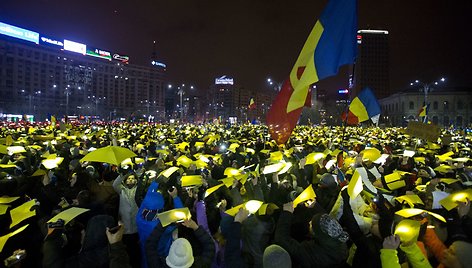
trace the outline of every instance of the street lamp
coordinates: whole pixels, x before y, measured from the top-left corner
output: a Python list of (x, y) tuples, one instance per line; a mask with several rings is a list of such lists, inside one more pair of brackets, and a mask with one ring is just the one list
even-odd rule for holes
[[(184, 84), (176, 88), (178, 89), (177, 94), (179, 95), (180, 99), (180, 119), (182, 123), (183, 121), (183, 115), (184, 111), (183, 100), (183, 96), (185, 93), (184, 88), (185, 90), (186, 85)], [(192, 90), (194, 89), (194, 86), (192, 86), (188, 87)], [(167, 87), (172, 88), (172, 86), (170, 85)]]
[(446, 79), (444, 78), (442, 78), (437, 81), (434, 81), (429, 83), (425, 83), (418, 80), (413, 81), (415, 82), (410, 83), (411, 86), (418, 86), (420, 87), (420, 91), (423, 91), (424, 95), (424, 105), (427, 105), (428, 95), (433, 89), (433, 86), (436, 86), (440, 84), (438, 83), (442, 83), (446, 81)]
[[(41, 94), (41, 91), (39, 90), (37, 91), (35, 91), (27, 95), (29, 102), (29, 107), (28, 109), (29, 113), (33, 114), (35, 112), (32, 109), (32, 101), (35, 95), (37, 95)], [(25, 90), (21, 90), (22, 93), (25, 93)]]
[(70, 88), (70, 85), (67, 85), (66, 89), (65, 87), (64, 93), (66, 96), (66, 105), (65, 120), (66, 124), (68, 122), (69, 106), (69, 96), (70, 96), (72, 92)]
[(274, 80), (270, 78), (267, 78), (267, 81), (268, 85), (273, 87), (276, 91), (280, 91), (282, 86), (282, 83), (279, 83)]
[[(427, 105), (428, 101), (428, 94), (433, 90), (433, 86), (436, 86), (440, 84), (438, 83), (443, 83), (447, 80), (443, 77), (436, 81), (435, 81), (428, 83), (421, 82), (420, 80), (416, 80), (413, 82), (409, 84), (412, 86), (418, 86), (420, 87), (420, 91), (423, 91), (424, 95), (424, 105)], [(427, 114), (424, 119), (425, 123), (426, 122)]]

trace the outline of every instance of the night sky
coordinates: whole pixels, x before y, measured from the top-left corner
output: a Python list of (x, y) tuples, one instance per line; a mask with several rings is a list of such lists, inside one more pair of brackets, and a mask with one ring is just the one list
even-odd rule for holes
[[(114, 52), (129, 55), (133, 64), (149, 65), (154, 39), (157, 43), (157, 55), (159, 60), (167, 64), (170, 81), (191, 83), (200, 88), (207, 88), (217, 76), (226, 75), (234, 77), (237, 83), (253, 90), (266, 86), (265, 79), (269, 76), (279, 81), (287, 77), (304, 43), (327, 1), (303, 0), (238, 0), (234, 1), (196, 0), (192, 1), (172, 0), (162, 1), (134, 0), (82, 0), (0, 0), (0, 21), (58, 38), (64, 38)], [(449, 86), (472, 86), (472, 56), (470, 39), (470, 4), (464, 0), (455, 1), (423, 0), (408, 1), (402, 0), (359, 0), (359, 29), (377, 29), (388, 30), (390, 34), (390, 75), (392, 91), (403, 89), (413, 80), (418, 79), (428, 82), (446, 76)], [(347, 78), (342, 75), (332, 79), (335, 83), (323, 83), (327, 90), (346, 82)]]

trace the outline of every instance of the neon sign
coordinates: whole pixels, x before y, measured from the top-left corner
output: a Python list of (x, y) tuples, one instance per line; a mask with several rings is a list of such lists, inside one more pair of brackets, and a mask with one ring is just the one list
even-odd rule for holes
[(215, 84), (222, 84), (233, 85), (234, 83), (234, 82), (233, 78), (229, 78), (225, 75), (221, 77), (215, 79)]
[(27, 41), (33, 42), (37, 44), (39, 44), (39, 33), (24, 29), (10, 25), (3, 23), (0, 22), (0, 33), (9, 36)]
[(120, 55), (115, 53), (114, 55), (113, 53), (113, 59), (119, 61), (121, 61), (123, 63), (128, 63), (129, 59), (129, 56)]
[(152, 61), (151, 64), (155, 66), (166, 68), (166, 64), (160, 62), (154, 61)]
[(61, 49), (65, 46), (64, 45), (63, 41), (59, 41), (54, 39), (43, 36), (41, 36), (40, 40), (41, 44), (48, 45), (48, 46), (50, 45), (60, 47)]
[(86, 55), (90, 56), (104, 59), (109, 60), (111, 61), (112, 57), (110, 52), (103, 50), (89, 47), (86, 51)]
[(86, 50), (86, 46), (87, 45), (76, 42), (68, 40), (64, 40), (64, 50), (65, 50), (78, 53), (85, 55), (87, 51)]

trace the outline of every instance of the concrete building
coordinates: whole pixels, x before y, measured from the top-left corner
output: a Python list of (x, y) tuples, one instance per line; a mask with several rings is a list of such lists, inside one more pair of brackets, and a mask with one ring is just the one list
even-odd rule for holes
[[(448, 127), (452, 125), (456, 127), (464, 127), (472, 125), (472, 88), (437, 88), (428, 93), (428, 99), (429, 107), (427, 115), (430, 122), (444, 127)], [(420, 109), (423, 107), (425, 97), (424, 93), (417, 89), (412, 88), (379, 100), (382, 110), (380, 123), (396, 126), (405, 126), (409, 120), (422, 120), (418, 117)]]
[(389, 60), (388, 31), (380, 30), (359, 30), (357, 38), (358, 46), (358, 56), (355, 68), (355, 75), (356, 83), (354, 95), (357, 95), (363, 88), (368, 87), (372, 89), (377, 98), (383, 98), (391, 95), (389, 81)]
[[(207, 100), (206, 119), (208, 120), (220, 118), (223, 120), (236, 120), (240, 122), (258, 120), (256, 121), (265, 122), (265, 118), (274, 98), (277, 94), (277, 92), (268, 90), (267, 89), (261, 90), (248, 89), (238, 85), (234, 81), (234, 79), (226, 76), (223, 76), (215, 79), (215, 83), (210, 86), (207, 95)], [(256, 105), (255, 109), (248, 109), (251, 97), (253, 98)]]
[(141, 66), (130, 64), (129, 57), (124, 55), (107, 51), (76, 42), (51, 37), (0, 22), (0, 117), (4, 118), (8, 115), (22, 115), (27, 114), (34, 115), (36, 120), (43, 120), (50, 115), (61, 117), (67, 114), (85, 117), (92, 116), (102, 119), (131, 118), (142, 120), (151, 116), (157, 120), (164, 118), (164, 92), (166, 65), (155, 60), (147, 66)]

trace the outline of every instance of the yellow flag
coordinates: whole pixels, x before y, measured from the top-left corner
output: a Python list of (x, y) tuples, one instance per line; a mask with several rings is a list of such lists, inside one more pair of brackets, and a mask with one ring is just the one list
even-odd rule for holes
[(65, 224), (66, 224), (79, 215), (88, 211), (90, 210), (88, 209), (80, 208), (76, 207), (72, 207), (68, 209), (61, 212), (49, 220), (48, 223), (53, 222), (55, 222), (60, 219), (64, 220)]
[(204, 194), (205, 199), (207, 197), (214, 192), (224, 185), (226, 184), (223, 183), (218, 185), (217, 185), (213, 187), (209, 188), (205, 191), (205, 196)]
[(253, 214), (257, 212), (261, 206), (262, 206), (263, 202), (256, 200), (251, 200), (244, 203), (242, 204), (234, 207), (225, 211), (225, 213), (229, 215), (234, 217), (239, 211), (240, 208), (244, 208), (249, 211), (250, 214)]
[(0, 251), (1, 253), (4, 247), (4, 246), (9, 238), (21, 232), (26, 229), (29, 225), (28, 224), (16, 230), (15, 231), (8, 234), (0, 237)]
[(167, 178), (168, 178), (176, 171), (180, 169), (177, 167), (171, 167), (163, 171), (159, 174), (159, 176), (161, 175)]
[(406, 202), (411, 206), (409, 207), (414, 207), (415, 204), (419, 204), (424, 205), (423, 201), (421, 199), (418, 195), (404, 195), (402, 196), (394, 198), (399, 202)]
[(455, 192), (451, 194), (445, 198), (438, 202), (442, 205), (442, 206), (448, 210), (450, 210), (458, 206), (458, 202), (465, 202), (467, 199), (472, 200), (472, 189), (465, 189), (467, 190), (463, 190)]
[(404, 242), (416, 241), (418, 237), (421, 224), (418, 221), (405, 219), (406, 220), (402, 220), (396, 227), (394, 233), (399, 236), (401, 241)]
[(313, 189), (311, 183), (293, 202), (293, 206), (294, 208), (298, 206), (297, 205), (303, 202), (308, 200), (313, 199), (317, 196), (316, 195)]
[(4, 197), (0, 197), (0, 204), (8, 204), (13, 202), (20, 198), (21, 197), (14, 197), (2, 196)]
[(12, 220), (10, 227), (11, 228), (15, 226), (24, 220), (36, 215), (36, 211), (35, 210), (31, 211), (30, 209), (36, 204), (36, 200), (31, 200), (15, 208), (10, 211), (10, 215)]
[(170, 224), (175, 222), (179, 222), (185, 220), (191, 219), (191, 215), (189, 209), (186, 207), (183, 208), (180, 208), (171, 210), (161, 213), (158, 214), (158, 217), (163, 227), (165, 227)]
[(357, 170), (356, 170), (353, 175), (348, 185), (348, 193), (351, 199), (352, 200), (356, 198), (362, 191), (363, 189), (362, 180)]
[(190, 175), (186, 176), (183, 176), (181, 179), (181, 186), (184, 187), (194, 186), (198, 186), (203, 184), (203, 180), (201, 175)]

